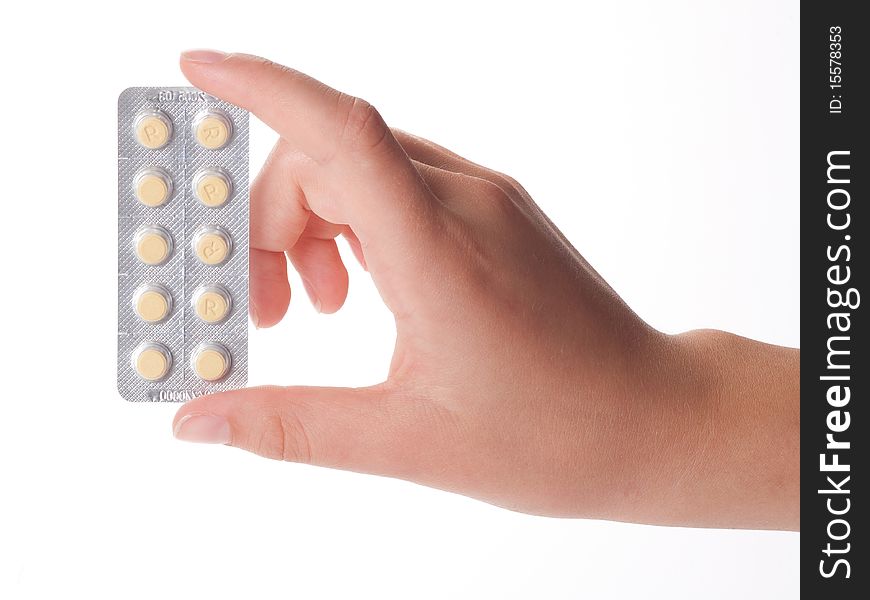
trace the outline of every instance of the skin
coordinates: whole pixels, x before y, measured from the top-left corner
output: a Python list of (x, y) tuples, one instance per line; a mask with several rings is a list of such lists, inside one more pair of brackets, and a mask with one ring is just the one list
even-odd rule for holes
[(181, 69), (193, 85), (251, 111), (282, 136), (251, 189), (251, 317), (260, 328), (280, 322), (290, 303), (287, 259), (299, 273), (315, 306), (327, 314), (340, 309), (347, 295), (348, 277), (334, 239), (344, 235), (395, 317), (397, 340), (387, 382), (368, 388), (256, 387), (201, 397), (182, 405), (173, 422), (174, 435), (183, 440), (227, 444), (271, 458), (396, 477), (474, 497), (509, 509), (548, 516), (592, 518), (684, 526), (799, 529), (799, 350), (772, 346), (711, 329), (667, 336), (642, 321), (570, 244), (515, 180), (464, 159), (429, 141), (389, 128), (371, 104), (336, 91), (301, 73), (255, 56), (198, 50), (182, 54)]

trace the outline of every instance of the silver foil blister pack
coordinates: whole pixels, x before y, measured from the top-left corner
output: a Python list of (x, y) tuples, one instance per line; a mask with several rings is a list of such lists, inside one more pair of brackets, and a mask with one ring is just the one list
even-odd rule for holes
[(249, 113), (194, 88), (136, 87), (120, 93), (118, 108), (118, 331), (117, 382), (120, 395), (128, 401), (184, 401), (206, 393), (242, 387), (247, 383), (249, 236), (249, 186), (248, 179)]

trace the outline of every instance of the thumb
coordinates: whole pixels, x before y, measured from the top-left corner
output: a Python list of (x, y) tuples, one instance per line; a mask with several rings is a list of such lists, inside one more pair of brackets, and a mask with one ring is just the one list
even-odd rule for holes
[(266, 387), (241, 389), (197, 398), (188, 402), (178, 410), (172, 425), (175, 438), (191, 442), (228, 444), (269, 458), (413, 479), (416, 470), (437, 429), (430, 424), (431, 410), (422, 410), (422, 400), (410, 399), (388, 389), (386, 384), (368, 388)]

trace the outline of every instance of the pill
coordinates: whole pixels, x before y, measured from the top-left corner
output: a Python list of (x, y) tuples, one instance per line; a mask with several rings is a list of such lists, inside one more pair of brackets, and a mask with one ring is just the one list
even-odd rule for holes
[(161, 111), (148, 109), (139, 112), (134, 120), (133, 125), (134, 133), (136, 141), (142, 146), (148, 149), (159, 149), (165, 146), (170, 140), (172, 133), (172, 126), (171, 121), (167, 115)]
[(158, 323), (164, 320), (168, 316), (171, 311), (172, 305), (172, 298), (170, 293), (167, 288), (159, 284), (144, 284), (137, 289), (133, 297), (133, 306), (135, 311), (142, 320), (149, 323)]
[(229, 369), (231, 361), (229, 352), (225, 346), (221, 344), (213, 342), (205, 342), (198, 345), (194, 351), (191, 360), (191, 365), (193, 370), (200, 379), (211, 382), (219, 380), (225, 376)]
[(137, 199), (143, 204), (150, 207), (157, 207), (162, 205), (168, 200), (172, 190), (172, 183), (171, 178), (167, 172), (159, 168), (148, 168), (138, 173), (134, 179), (134, 189)]
[(226, 203), (231, 193), (231, 185), (229, 177), (222, 171), (215, 169), (205, 169), (198, 172), (193, 179), (193, 186), (194, 192), (197, 198), (203, 205), (213, 208), (218, 208)]
[(212, 109), (201, 112), (194, 118), (193, 122), (194, 134), (198, 144), (204, 148), (211, 150), (219, 149), (225, 146), (229, 140), (232, 134), (232, 129), (231, 122), (224, 113)]
[(222, 228), (215, 226), (204, 226), (197, 231), (192, 240), (194, 251), (201, 262), (207, 265), (219, 265), (226, 261), (231, 251), (231, 242), (229, 234)]
[(195, 313), (201, 320), (207, 323), (217, 323), (223, 320), (227, 315), (231, 307), (231, 297), (229, 293), (223, 286), (217, 285), (211, 285), (198, 287), (192, 297), (192, 301)]
[(153, 266), (163, 264), (168, 259), (172, 252), (172, 239), (168, 231), (162, 227), (154, 225), (148, 225), (140, 229), (137, 233), (134, 239), (134, 243), (135, 251), (138, 257), (143, 263)]
[(148, 381), (158, 381), (164, 378), (169, 371), (172, 361), (171, 354), (168, 348), (163, 344), (156, 342), (143, 342), (134, 350), (132, 358), (132, 365), (134, 369), (140, 377)]

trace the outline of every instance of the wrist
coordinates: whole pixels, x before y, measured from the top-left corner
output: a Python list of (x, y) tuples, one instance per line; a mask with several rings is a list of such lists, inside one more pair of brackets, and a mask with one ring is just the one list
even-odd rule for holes
[(799, 521), (799, 351), (765, 344), (720, 331), (702, 330), (667, 337), (663, 344), (657, 378), (647, 408), (650, 459), (645, 475), (650, 515), (656, 522), (715, 527), (797, 528)]

